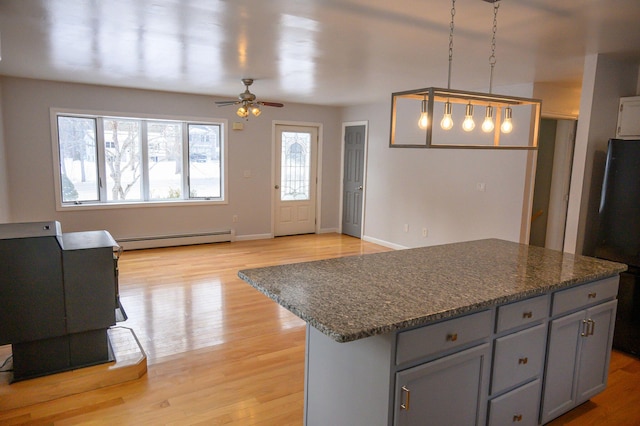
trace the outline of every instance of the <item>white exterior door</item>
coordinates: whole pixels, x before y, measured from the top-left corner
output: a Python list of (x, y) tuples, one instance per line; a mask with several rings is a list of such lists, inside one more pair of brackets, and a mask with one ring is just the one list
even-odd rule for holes
[(314, 127), (276, 125), (275, 183), (274, 188), (275, 221), (274, 232), (275, 236), (316, 233), (317, 154), (318, 144), (318, 129)]

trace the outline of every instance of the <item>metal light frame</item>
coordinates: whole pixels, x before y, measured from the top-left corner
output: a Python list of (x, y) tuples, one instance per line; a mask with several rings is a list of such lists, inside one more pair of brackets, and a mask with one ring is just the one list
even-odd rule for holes
[[(427, 88), (392, 93), (390, 141), (390, 147), (405, 148), (468, 148), (491, 149), (518, 149), (533, 150), (538, 148), (538, 136), (541, 108), (541, 100), (509, 96), (431, 87)], [(441, 103), (462, 104), (483, 107), (491, 106), (495, 112), (496, 121), (493, 133), (493, 144), (458, 143), (454, 144), (442, 143), (433, 140), (433, 126), (440, 124), (434, 113), (436, 102)], [(427, 103), (428, 124), (426, 129), (422, 130), (425, 134), (424, 144), (408, 144), (396, 138), (397, 114), (397, 100), (403, 98), (422, 102), (426, 97)], [(531, 106), (531, 113), (528, 140), (526, 144), (511, 145), (500, 142), (501, 133), (500, 124), (503, 110), (519, 106)]]

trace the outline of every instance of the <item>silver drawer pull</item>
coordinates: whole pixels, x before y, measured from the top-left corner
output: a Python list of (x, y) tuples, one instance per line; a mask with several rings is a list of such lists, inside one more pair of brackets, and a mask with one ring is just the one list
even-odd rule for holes
[(403, 403), (400, 405), (401, 409), (405, 410), (409, 410), (410, 408), (410, 391), (406, 386), (402, 386), (401, 390), (406, 394), (406, 396), (405, 403)]
[(457, 341), (458, 337), (457, 333), (451, 333), (453, 334), (448, 334), (446, 337), (446, 341), (449, 341), (453, 342)]
[(518, 360), (518, 364), (527, 364), (528, 362), (528, 357), (523, 357), (525, 358), (521, 358)]
[(522, 316), (524, 318), (532, 318), (532, 313), (533, 315), (532, 311), (527, 311), (529, 312), (524, 312)]
[(513, 422), (518, 422), (522, 421), (522, 415), (520, 414), (516, 415), (514, 415), (513, 418)]

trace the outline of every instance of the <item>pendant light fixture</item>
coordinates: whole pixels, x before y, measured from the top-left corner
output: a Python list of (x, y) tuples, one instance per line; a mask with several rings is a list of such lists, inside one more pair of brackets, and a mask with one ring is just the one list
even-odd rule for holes
[[(496, 62), (495, 50), (496, 46), (497, 17), (499, 6), (498, 0), (493, 1), (494, 6), (493, 23), (492, 31), (491, 50), (491, 54), (489, 58), (490, 70), (489, 93), (490, 95), (492, 93), (493, 79), (493, 75)], [(489, 133), (494, 130), (495, 126), (493, 119), (493, 106), (487, 105), (485, 112), (485, 118), (481, 128), (485, 133)]]
[(421, 103), (421, 114), (418, 123), (419, 127), (424, 130), (427, 129), (429, 121), (428, 120), (427, 101), (425, 96)]
[[(453, 39), (455, 23), (454, 19), (455, 15), (455, 1), (457, 0), (452, 0), (450, 27), (449, 37), (448, 64), (448, 70), (447, 89), (450, 89), (451, 83), (452, 64), (453, 54)], [(449, 130), (453, 128), (452, 109), (452, 104), (448, 98), (444, 105), (444, 113), (440, 125), (443, 130)]]
[(512, 118), (512, 111), (511, 107), (506, 107), (504, 110), (504, 118), (503, 122), (501, 126), (501, 131), (506, 134), (510, 134), (513, 129)]
[(465, 118), (463, 122), (462, 127), (464, 131), (468, 132), (472, 131), (475, 127), (475, 123), (473, 119), (473, 105), (470, 104), (472, 103), (468, 103), (465, 110)]
[(493, 108), (490, 104), (486, 107), (485, 114), (485, 118), (481, 127), (484, 132), (487, 133), (491, 132), (494, 130), (495, 126), (493, 119)]
[(442, 129), (445, 130), (449, 130), (453, 128), (452, 109), (452, 103), (447, 100), (444, 105), (444, 112), (443, 117), (440, 124)]
[[(449, 35), (447, 89), (431, 87), (392, 93), (390, 147), (463, 148), (517, 149), (537, 149), (538, 133), (540, 120), (541, 102), (535, 99), (493, 94), (493, 77), (496, 60), (496, 40), (499, 0), (481, 0), (493, 4), (493, 21), (491, 43), (489, 93), (482, 93), (451, 89), (451, 84), (456, 6), (456, 0), (451, 0)], [(484, 109), (484, 120), (481, 126), (482, 131), (474, 131), (476, 127), (473, 116), (475, 107)], [(454, 125), (455, 115), (464, 106), (465, 113), (461, 129)], [(434, 125), (434, 114), (435, 110), (444, 111), (439, 127)], [(415, 113), (419, 108), (420, 113), (417, 125)], [(517, 132), (514, 126), (514, 118), (518, 121)]]

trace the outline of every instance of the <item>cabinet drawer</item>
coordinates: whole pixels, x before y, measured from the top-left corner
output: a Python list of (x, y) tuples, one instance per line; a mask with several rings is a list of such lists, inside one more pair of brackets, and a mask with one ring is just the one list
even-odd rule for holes
[(548, 316), (549, 303), (547, 294), (502, 306), (498, 308), (496, 328), (496, 333), (520, 326), (535, 322)]
[(546, 330), (546, 323), (496, 339), (493, 366), (491, 393), (495, 394), (503, 390), (528, 380), (542, 373), (545, 352)]
[(617, 297), (619, 277), (617, 276), (582, 285), (565, 290), (558, 291), (553, 295), (552, 316), (553, 316), (576, 309), (608, 299)]
[(461, 346), (470, 342), (488, 337), (491, 331), (491, 311), (487, 310), (466, 316), (444, 321), (439, 323), (399, 333), (397, 341), (396, 365)]
[(489, 405), (489, 426), (502, 426), (506, 425), (531, 426), (538, 426), (538, 412), (541, 384), (540, 378), (536, 380), (492, 400)]

